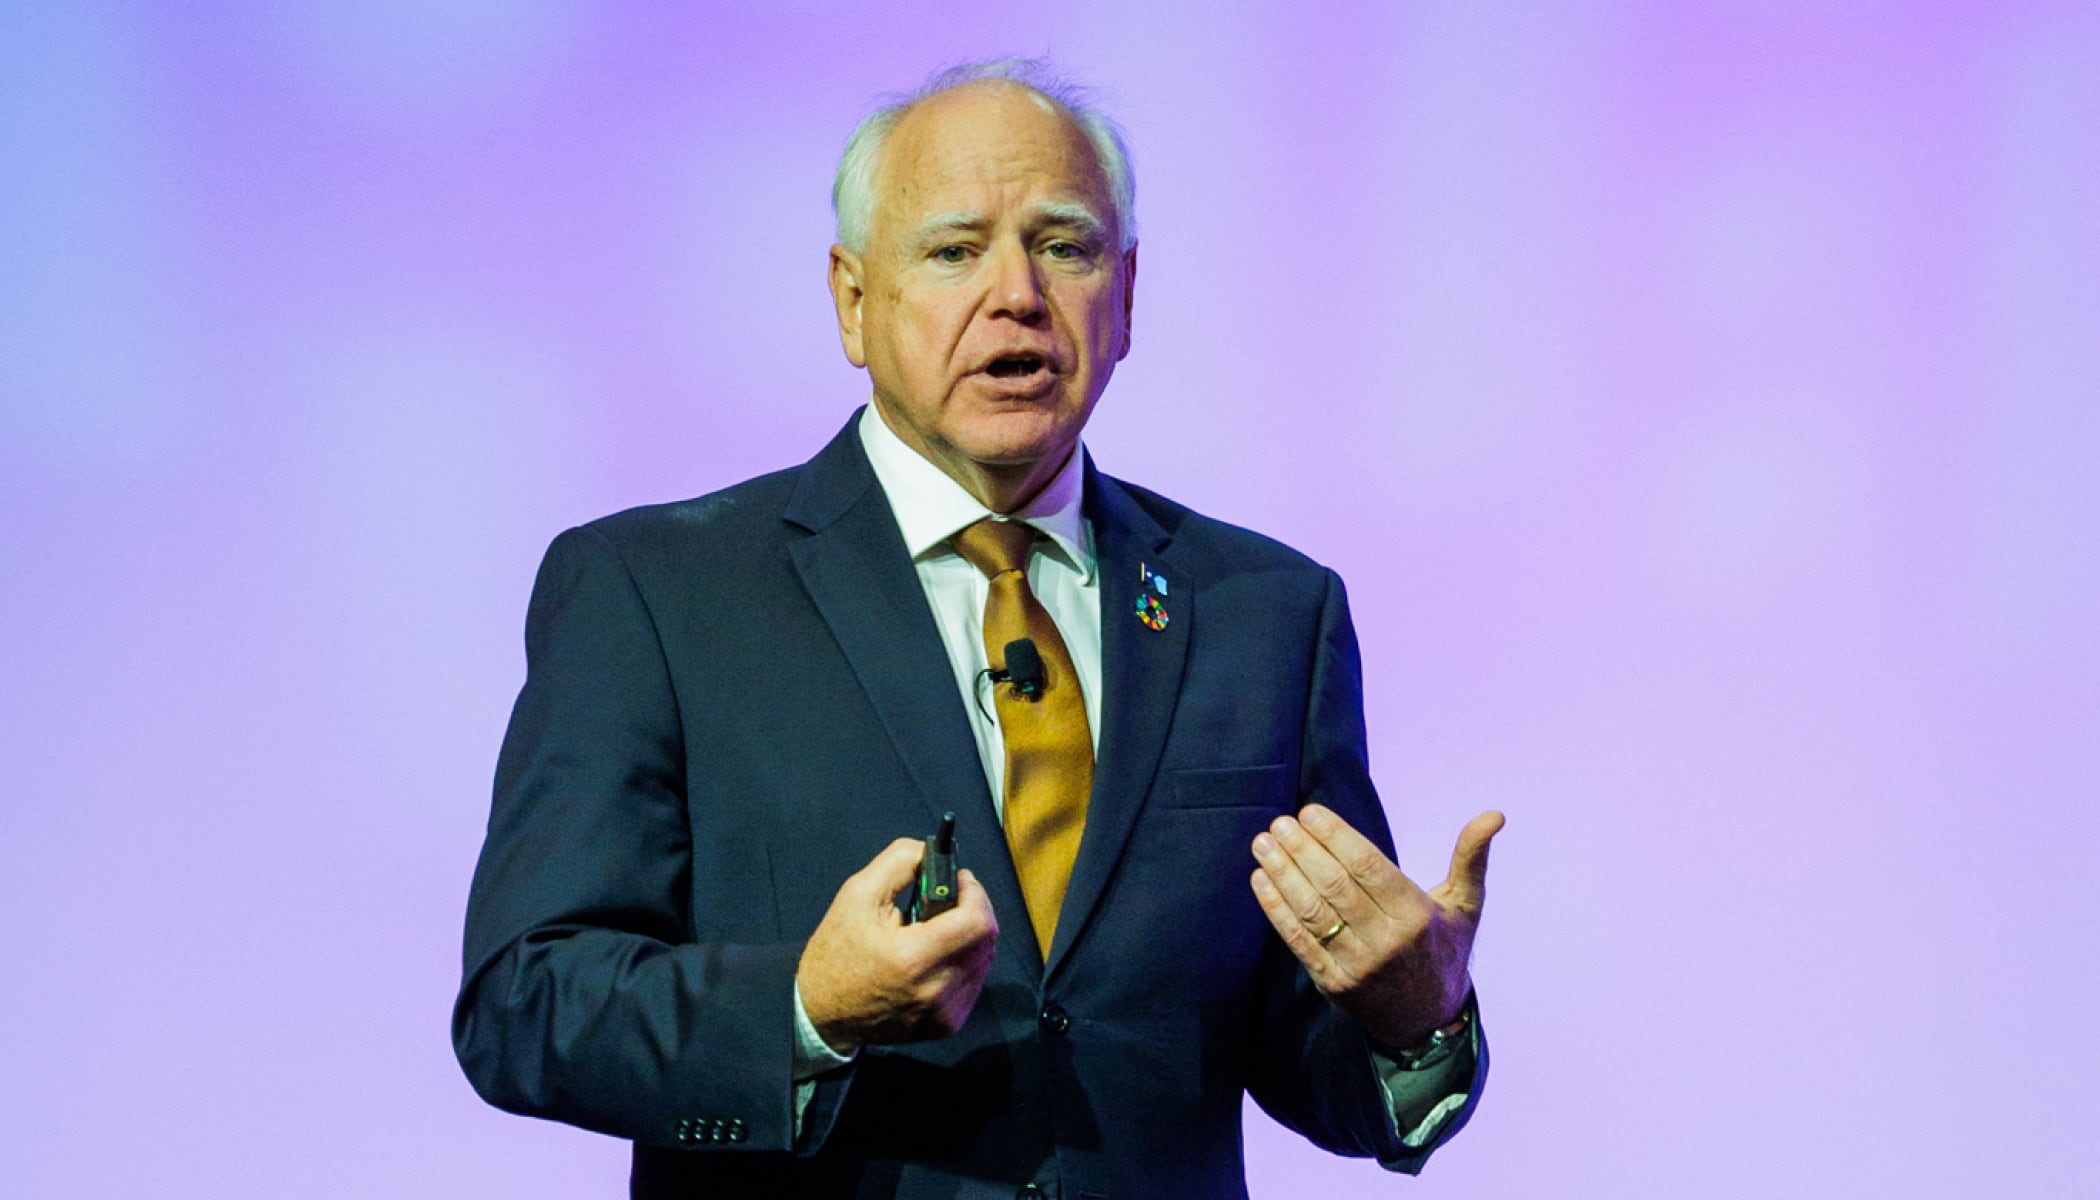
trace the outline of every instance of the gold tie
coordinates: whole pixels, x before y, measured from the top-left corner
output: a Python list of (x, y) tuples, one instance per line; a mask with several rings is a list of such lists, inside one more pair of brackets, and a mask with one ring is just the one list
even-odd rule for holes
[(1042, 660), (1044, 677), (1039, 695), (1024, 698), (1012, 683), (994, 685), (994, 697), (1005, 748), (1003, 820), (1009, 847), (1040, 948), (1047, 955), (1081, 840), (1091, 785), (1093, 750), (1086, 709), (1069, 653), (1055, 623), (1029, 589), (1026, 571), (1036, 531), (1024, 523), (983, 519), (952, 538), (959, 553), (984, 573), (991, 583), (983, 621), (987, 658), (996, 672), (1006, 670), (1005, 646), (1023, 637), (1032, 640)]

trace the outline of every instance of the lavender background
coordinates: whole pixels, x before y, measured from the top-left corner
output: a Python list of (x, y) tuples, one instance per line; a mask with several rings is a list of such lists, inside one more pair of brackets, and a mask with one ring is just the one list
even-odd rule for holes
[[(1368, 662), (1375, 761), (1409, 868), (1437, 878), (1462, 820), (1489, 804), (1508, 810), (1477, 967), (1497, 1070), (1474, 1127), (1398, 1194), (1425, 1197), (2071, 1196), (2100, 1194), (2090, 1129), (2100, 1041), (2093, 863), (2100, 854), (2100, 13), (2080, 3), (1068, 4), (1004, 14), (982, 5), (365, 3), (0, 4), (0, 537), (0, 1194), (356, 1197), (620, 1194), (624, 1146), (482, 1107), (452, 1064), (446, 1034), (460, 918), (537, 555), (561, 527), (619, 507), (692, 494), (806, 457), (866, 394), (838, 350), (822, 283), (832, 156), (866, 101), (961, 56), (1048, 51), (1105, 89), (1136, 143), (1145, 227), (1135, 343), (1088, 438), (1104, 468), (1301, 545), (1349, 578)], [(1250, 1112), (1249, 1166), (1257, 1196), (1356, 1195), (1388, 1182), (1371, 1165), (1328, 1158)]]

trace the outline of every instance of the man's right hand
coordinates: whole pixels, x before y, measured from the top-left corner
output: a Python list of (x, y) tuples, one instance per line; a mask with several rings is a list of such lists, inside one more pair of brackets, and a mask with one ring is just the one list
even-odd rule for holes
[(895, 896), (913, 881), (926, 846), (924, 840), (905, 838), (892, 843), (870, 863), (845, 881), (805, 948), (798, 966), (797, 981), (806, 1014), (827, 1044), (843, 1055), (865, 1046), (938, 1039), (959, 1030), (976, 1002), (993, 958), (999, 930), (987, 894), (969, 871), (959, 871), (956, 908), (917, 924), (905, 924), (896, 907)]

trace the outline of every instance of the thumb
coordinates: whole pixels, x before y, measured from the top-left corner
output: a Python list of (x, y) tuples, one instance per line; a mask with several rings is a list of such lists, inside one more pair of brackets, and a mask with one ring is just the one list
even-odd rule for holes
[(1467, 909), (1477, 911), (1483, 902), (1491, 841), (1504, 827), (1506, 820), (1501, 812), (1491, 810), (1473, 818), (1460, 833), (1452, 858), (1445, 885), (1456, 902)]
[(987, 892), (968, 868), (958, 871), (958, 897), (955, 909), (915, 928), (936, 929), (947, 941), (949, 950), (996, 942), (999, 935), (999, 926)]
[(899, 891), (912, 883), (924, 853), (925, 843), (921, 838), (899, 838), (892, 842), (863, 868), (848, 879), (841, 891), (851, 891), (856, 901), (875, 907), (890, 905)]
[(997, 932), (997, 923), (988, 893), (971, 870), (964, 868), (958, 871), (958, 903), (960, 907), (981, 908), (995, 936)]

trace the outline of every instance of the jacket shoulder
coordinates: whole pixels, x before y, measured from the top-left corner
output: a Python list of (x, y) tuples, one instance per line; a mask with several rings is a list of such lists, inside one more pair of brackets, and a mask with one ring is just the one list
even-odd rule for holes
[(802, 467), (796, 467), (770, 473), (690, 499), (638, 506), (603, 516), (565, 531), (554, 541), (596, 543), (602, 550), (609, 550), (639, 576), (661, 569), (726, 563), (778, 544), (783, 531), (782, 515)]
[(621, 548), (639, 548), (654, 543), (703, 541), (778, 522), (803, 468), (798, 466), (772, 472), (694, 498), (634, 507), (598, 518), (579, 527)]

